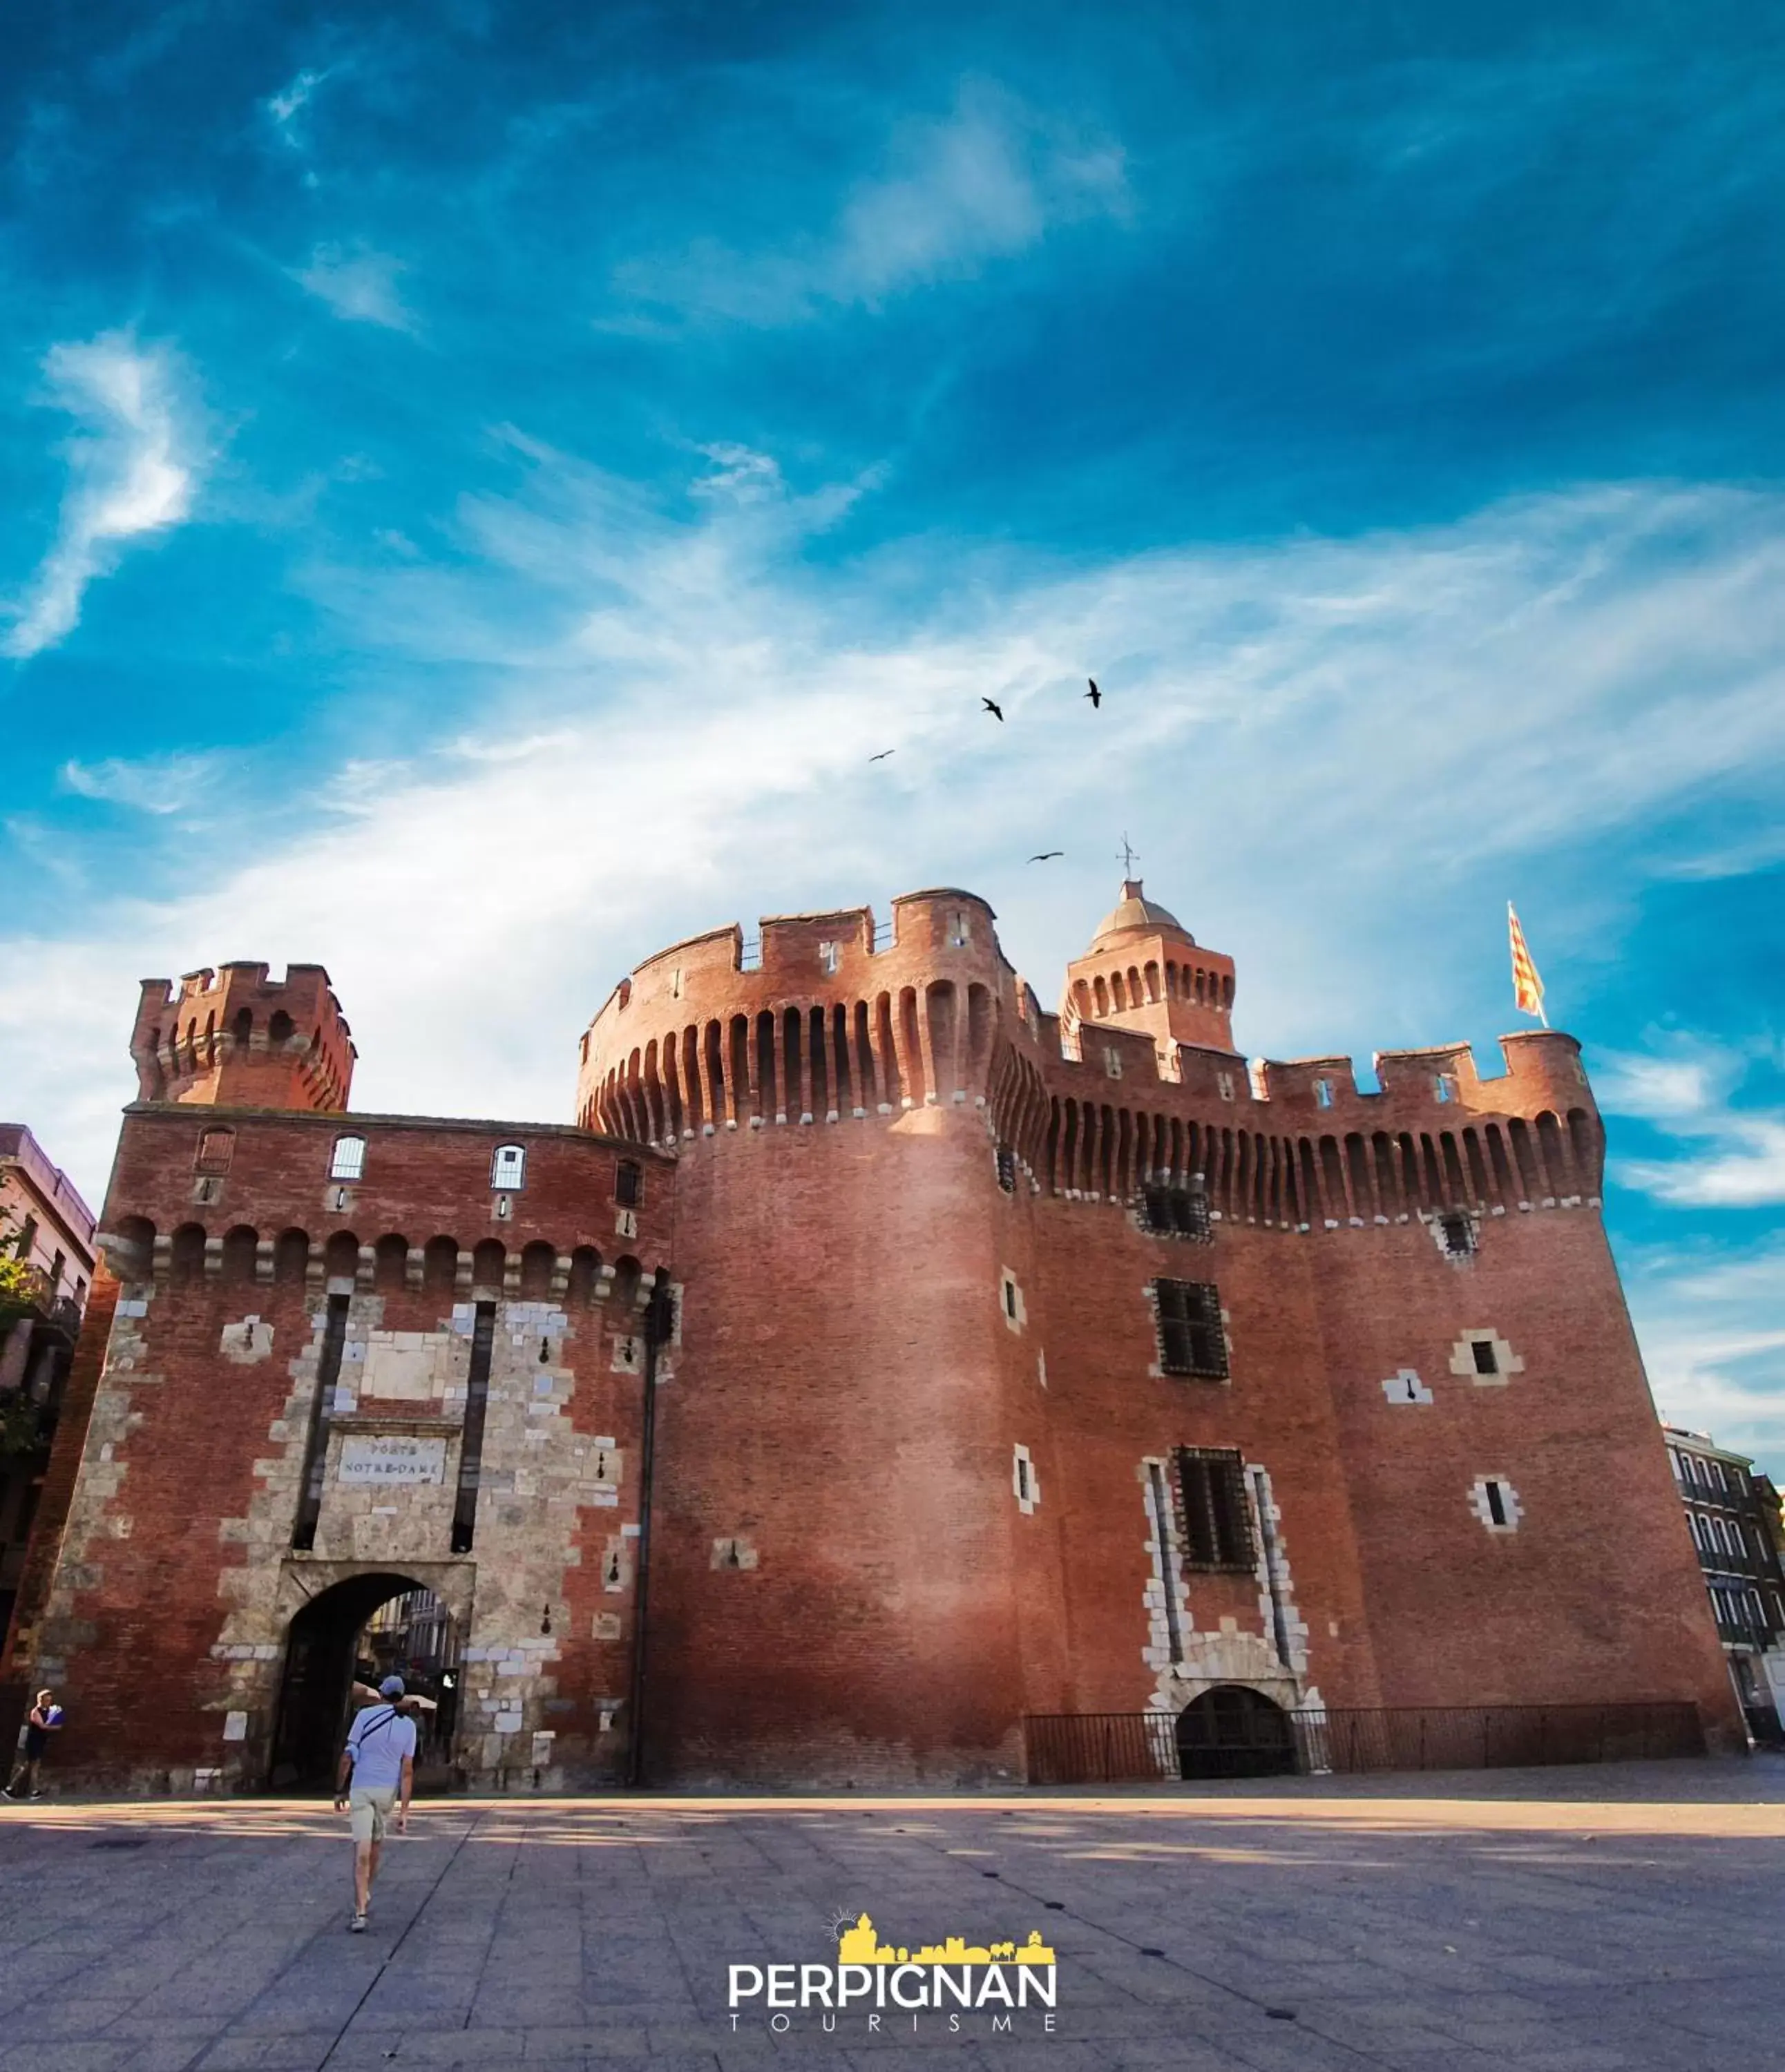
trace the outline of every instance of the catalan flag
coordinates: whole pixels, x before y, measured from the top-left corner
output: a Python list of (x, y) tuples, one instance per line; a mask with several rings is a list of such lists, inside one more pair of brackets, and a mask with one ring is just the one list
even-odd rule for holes
[(1516, 1005), (1521, 1011), (1537, 1017), (1545, 1027), (1549, 1026), (1544, 1008), (1544, 987), (1528, 948), (1518, 916), (1509, 901), (1508, 919), (1512, 975)]

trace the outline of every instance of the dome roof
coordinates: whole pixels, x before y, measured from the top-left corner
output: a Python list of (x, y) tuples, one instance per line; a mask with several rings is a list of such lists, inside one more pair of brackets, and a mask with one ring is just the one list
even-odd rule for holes
[(1093, 950), (1110, 939), (1136, 931), (1170, 932), (1193, 944), (1195, 939), (1169, 911), (1144, 897), (1141, 880), (1124, 880), (1120, 901), (1100, 923), (1092, 939)]

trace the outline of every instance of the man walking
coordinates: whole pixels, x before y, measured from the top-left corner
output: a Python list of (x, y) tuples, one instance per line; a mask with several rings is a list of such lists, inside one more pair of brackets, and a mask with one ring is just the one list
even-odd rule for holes
[(403, 1679), (390, 1675), (380, 1685), (380, 1702), (360, 1712), (351, 1725), (338, 1772), (335, 1810), (350, 1809), (354, 1844), (355, 1910), (348, 1926), (352, 1932), (365, 1932), (371, 1890), (394, 1801), (397, 1833), (405, 1832), (413, 1790), (417, 1732), (413, 1721), (402, 1716), (396, 1702), (405, 1696)]
[(19, 1758), (3, 1794), (10, 1799), (36, 1799), (42, 1795), (37, 1786), (39, 1766), (53, 1734), (61, 1730), (64, 1722), (63, 1708), (54, 1701), (54, 1692), (47, 1688), (39, 1691), (21, 1736)]

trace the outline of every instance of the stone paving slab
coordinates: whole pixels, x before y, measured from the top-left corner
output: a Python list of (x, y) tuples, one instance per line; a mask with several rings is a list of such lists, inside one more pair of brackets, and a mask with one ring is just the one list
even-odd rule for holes
[[(1388, 1779), (1296, 1779), (1201, 1790), (1008, 1797), (439, 1801), (389, 1846), (366, 1937), (346, 1935), (350, 1854), (343, 1821), (315, 1802), (43, 1803), (0, 1812), (0, 2072), (783, 2072), (788, 2065), (969, 2072), (994, 2065), (1058, 2071), (1254, 2072), (1618, 2072), (1618, 2068), (1701, 2068), (1753, 2049), (1785, 2021), (1785, 1759)], [(796, 2012), (778, 2035), (759, 2006), (730, 2018), (726, 1965), (829, 1962), (836, 1922), (866, 1909), (888, 1941), (1045, 1935), (1060, 1953), (1054, 2030), (1030, 2007), (995, 2033), (989, 2012), (896, 2014)]]

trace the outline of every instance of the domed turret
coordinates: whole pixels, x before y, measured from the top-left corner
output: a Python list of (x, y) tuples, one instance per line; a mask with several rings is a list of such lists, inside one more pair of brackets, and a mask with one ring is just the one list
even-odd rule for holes
[(1068, 965), (1062, 1016), (1067, 1024), (1100, 1024), (1150, 1034), (1165, 1054), (1179, 1043), (1233, 1052), (1230, 1017), (1235, 985), (1233, 962), (1224, 956), (1202, 948), (1168, 909), (1145, 898), (1140, 878), (1124, 879), (1117, 902), (1100, 925), (1085, 955)]

